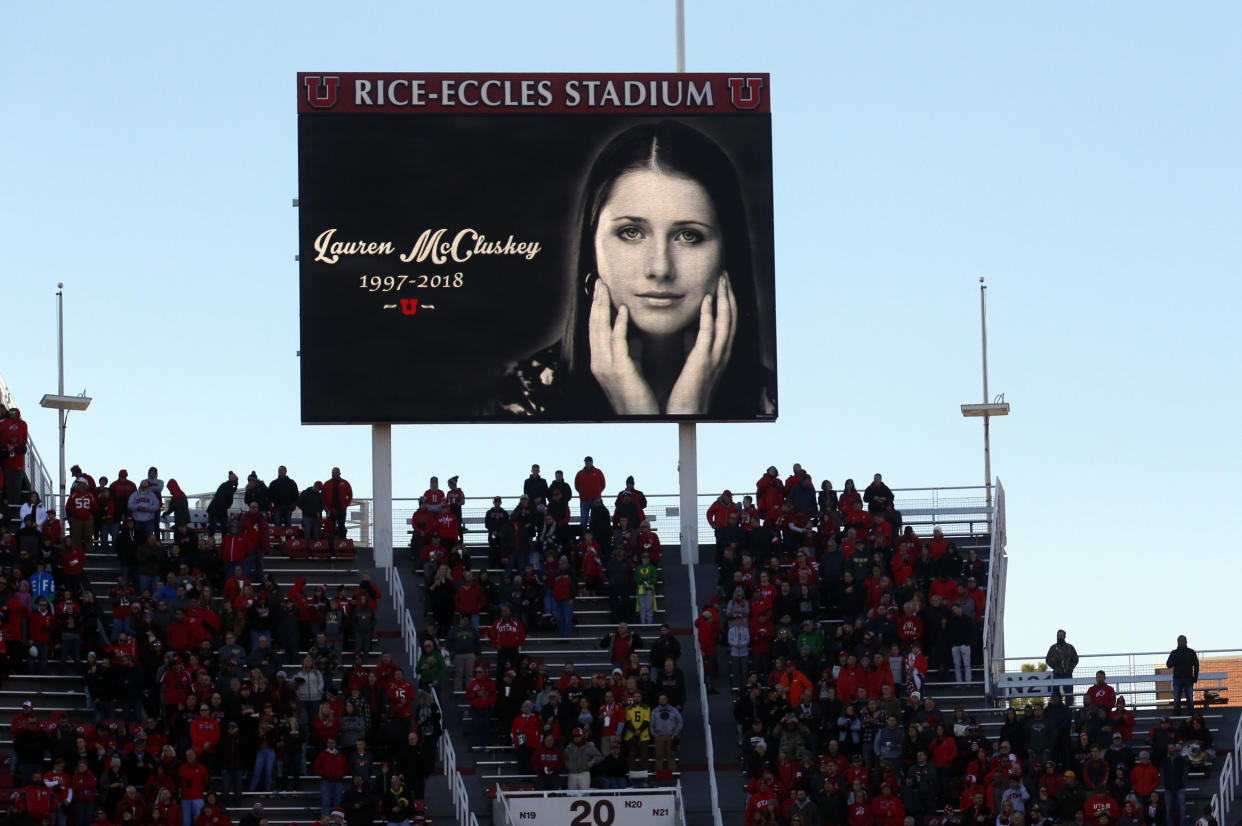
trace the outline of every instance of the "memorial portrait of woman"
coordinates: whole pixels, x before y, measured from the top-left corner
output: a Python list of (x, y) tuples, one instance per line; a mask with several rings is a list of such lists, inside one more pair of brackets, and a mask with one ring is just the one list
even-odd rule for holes
[(568, 276), (569, 301), (561, 340), (506, 369), (499, 400), (502, 410), (515, 416), (576, 420), (660, 417), (746, 419), (771, 416), (776, 410), (772, 347), (762, 343), (751, 233), (737, 171), (724, 150), (707, 135), (678, 121), (666, 120), (635, 125), (612, 138), (596, 156), (585, 179), (575, 240), (577, 265)]

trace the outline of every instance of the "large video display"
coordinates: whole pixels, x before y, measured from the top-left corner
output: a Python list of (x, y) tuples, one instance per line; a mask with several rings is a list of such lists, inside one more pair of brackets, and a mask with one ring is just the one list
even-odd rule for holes
[(770, 85), (767, 74), (544, 75), (300, 73), (298, 83), (300, 305), (302, 416), (305, 423), (571, 422), (680, 420), (719, 421), (773, 420), (777, 414)]

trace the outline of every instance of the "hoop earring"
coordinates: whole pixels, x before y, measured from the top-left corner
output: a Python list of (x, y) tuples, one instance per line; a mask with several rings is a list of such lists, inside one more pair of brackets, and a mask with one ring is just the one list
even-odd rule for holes
[(583, 282), (583, 286), (585, 294), (588, 298), (593, 297), (593, 293), (595, 285), (598, 280), (598, 276), (593, 272), (588, 272), (584, 278)]

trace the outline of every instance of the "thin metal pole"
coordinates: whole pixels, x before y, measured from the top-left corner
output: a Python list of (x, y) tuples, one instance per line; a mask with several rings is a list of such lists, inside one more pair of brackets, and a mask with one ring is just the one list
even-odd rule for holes
[(685, 9), (684, 0), (676, 0), (675, 4), (676, 12), (676, 71), (683, 74), (686, 71), (685, 48)]
[[(986, 303), (986, 285), (984, 277), (980, 277), (981, 325), (982, 352), (983, 402), (986, 406), (989, 402), (987, 346)], [(992, 490), (992, 482), (990, 466), (990, 417), (985, 411), (984, 416), (984, 444), (986, 504), (990, 509), (993, 503)]]
[(392, 568), (393, 558), (392, 496), (392, 453), (391, 424), (377, 424), (372, 426), (372, 543), (375, 566), (385, 568), (386, 575)]
[(678, 426), (679, 444), (679, 461), (678, 466), (679, 486), (680, 542), (682, 562), (690, 566), (697, 564), (698, 558), (697, 467), (696, 422), (679, 422)]
[[(67, 411), (63, 407), (58, 410), (59, 422), (59, 490), (58, 517), (63, 519), (66, 500), (66, 460), (65, 456)], [(64, 396), (64, 350), (63, 327), (63, 283), (58, 283), (57, 302), (57, 341), (58, 363), (58, 395)]]

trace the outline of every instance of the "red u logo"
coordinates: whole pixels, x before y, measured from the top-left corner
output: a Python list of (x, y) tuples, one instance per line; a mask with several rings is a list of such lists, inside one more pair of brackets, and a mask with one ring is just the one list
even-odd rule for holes
[(305, 90), (308, 103), (314, 108), (332, 108), (337, 102), (340, 76), (319, 76), (309, 75), (304, 77)]
[(761, 94), (764, 83), (761, 77), (732, 77), (727, 80), (730, 91), (731, 102), (737, 109), (753, 109), (759, 106), (761, 101)]

